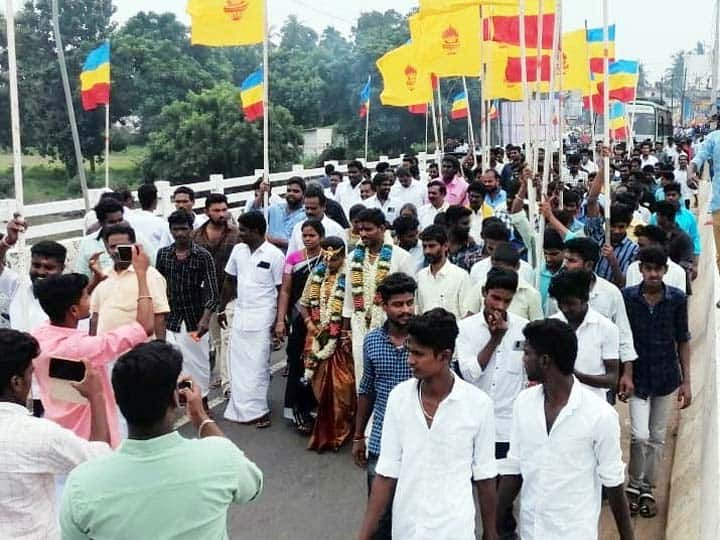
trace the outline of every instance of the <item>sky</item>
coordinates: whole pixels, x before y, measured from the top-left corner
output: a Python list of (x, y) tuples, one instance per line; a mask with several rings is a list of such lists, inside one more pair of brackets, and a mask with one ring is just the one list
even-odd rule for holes
[[(712, 44), (713, 0), (686, 0), (680, 3), (675, 0), (609, 0), (610, 20), (617, 25), (617, 56), (624, 59), (639, 60), (644, 64), (651, 82), (660, 78), (665, 68), (669, 66), (671, 55), (679, 50), (694, 48), (698, 40)], [(302, 0), (269, 0), (270, 25), (279, 27), (289, 14), (296, 14), (301, 22), (315, 29), (319, 33), (327, 26), (332, 25), (348, 36), (354, 23), (361, 12), (374, 10), (383, 11), (391, 7), (397, 11), (404, 13), (417, 6), (417, 0)], [(598, 0), (564, 0), (562, 4), (563, 14), (563, 31), (582, 28), (587, 18), (589, 27), (602, 26), (602, 2)], [(114, 0), (117, 9), (116, 20), (121, 23), (137, 12), (148, 9), (148, 0)], [(185, 14), (186, 0), (156, 0), (150, 4), (153, 11), (173, 11), (188, 25), (190, 20)]]

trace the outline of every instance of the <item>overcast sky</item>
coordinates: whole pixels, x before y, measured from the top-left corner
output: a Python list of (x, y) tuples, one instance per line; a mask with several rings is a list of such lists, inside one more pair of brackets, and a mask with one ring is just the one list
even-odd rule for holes
[[(671, 55), (681, 49), (693, 48), (698, 40), (712, 44), (713, 0), (617, 0), (609, 0), (611, 21), (617, 23), (617, 55), (622, 58), (639, 60), (644, 63), (651, 80), (657, 79), (669, 64)], [(362, 11), (385, 10), (390, 6), (403, 14), (418, 4), (416, 0), (269, 0), (270, 25), (279, 26), (289, 14), (295, 14), (304, 23), (320, 32), (330, 24), (349, 36), (352, 25)], [(563, 31), (582, 27), (586, 18), (590, 27), (602, 25), (601, 0), (564, 0), (563, 5)], [(157, 11), (173, 11), (185, 22), (189, 23), (185, 10), (186, 0), (160, 0), (150, 3), (145, 0), (114, 0), (118, 9), (116, 17), (120, 23), (139, 11), (150, 9)]]

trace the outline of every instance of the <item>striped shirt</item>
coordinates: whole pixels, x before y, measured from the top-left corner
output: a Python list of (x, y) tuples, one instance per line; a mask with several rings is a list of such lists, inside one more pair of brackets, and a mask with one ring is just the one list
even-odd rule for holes
[(387, 324), (368, 333), (364, 340), (363, 349), (364, 364), (362, 377), (359, 388), (359, 395), (373, 396), (373, 422), (371, 434), (368, 443), (368, 453), (379, 456), (383, 422), (389, 394), (398, 384), (411, 378), (412, 374), (407, 362), (409, 354), (406, 346), (397, 347), (392, 342), (387, 331)]
[[(623, 274), (626, 274), (628, 268), (632, 262), (636, 259), (639, 249), (638, 245), (627, 237), (625, 237), (620, 244), (614, 247), (614, 253)], [(593, 239), (601, 246), (605, 245), (605, 240), (604, 219), (601, 215), (596, 217), (588, 217), (585, 225), (587, 236)], [(601, 256), (596, 265), (596, 273), (604, 279), (613, 282), (613, 273), (612, 268), (609, 262), (606, 258)]]

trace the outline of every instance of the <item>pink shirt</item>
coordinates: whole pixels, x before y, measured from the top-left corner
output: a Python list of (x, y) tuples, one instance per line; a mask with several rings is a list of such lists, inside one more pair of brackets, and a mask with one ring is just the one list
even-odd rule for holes
[(40, 389), (40, 395), (45, 411), (45, 417), (72, 431), (84, 439), (89, 440), (91, 428), (91, 413), (89, 404), (72, 403), (53, 399), (50, 395), (49, 358), (58, 357), (81, 360), (88, 360), (99, 372), (104, 391), (106, 403), (106, 410), (111, 437), (111, 447), (117, 447), (120, 441), (117, 412), (114, 395), (108, 372), (107, 365), (134, 346), (146, 341), (147, 335), (142, 326), (137, 322), (130, 323), (99, 336), (90, 336), (80, 330), (56, 326), (46, 322), (31, 333), (39, 342), (41, 353), (33, 362), (34, 370)]
[(467, 205), (467, 196), (468, 184), (462, 176), (456, 175), (454, 179), (450, 183), (446, 183), (446, 187), (447, 193), (444, 200), (450, 205), (460, 205), (464, 206)]

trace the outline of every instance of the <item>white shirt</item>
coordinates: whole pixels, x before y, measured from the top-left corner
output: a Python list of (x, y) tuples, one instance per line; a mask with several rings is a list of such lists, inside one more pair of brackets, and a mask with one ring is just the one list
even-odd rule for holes
[(446, 201), (440, 208), (436, 208), (430, 203), (424, 205), (418, 209), (418, 219), (420, 226), (420, 231), (433, 224), (434, 220), (438, 213), (444, 213), (448, 209), (449, 205)]
[(413, 204), (417, 210), (422, 206), (427, 203), (427, 186), (418, 180), (413, 179), (409, 187), (404, 187), (397, 179), (390, 192), (390, 197), (398, 204), (398, 211), (406, 204)]
[(237, 299), (235, 305), (235, 315), (233, 319), (233, 324), (237, 329), (247, 331), (268, 331), (274, 322), (276, 314), (278, 287), (281, 285), (285, 259), (284, 255), (279, 249), (268, 242), (265, 242), (252, 253), (246, 243), (239, 243), (234, 246), (225, 268), (226, 273), (237, 278)]
[[(508, 312), (529, 320), (537, 320), (545, 318), (542, 308), (542, 300), (539, 291), (520, 277), (518, 283), (518, 287), (508, 308)], [(481, 313), (484, 303), (482, 291), (485, 285), (485, 280), (478, 282), (473, 282), (469, 293), (464, 297), (463, 306), (463, 313)]]
[[(170, 230), (169, 224), (165, 221), (165, 228), (161, 242), (160, 247), (167, 247), (175, 242)], [(194, 219), (193, 226), (193, 230), (196, 230), (202, 226), (209, 219), (206, 214), (195, 214), (193, 211)], [(150, 262), (154, 262), (154, 260)]]
[(336, 200), (336, 195), (332, 192), (331, 188), (327, 187), (329, 188), (324, 188), (324, 192), (325, 196), (327, 199)]
[(422, 244), (419, 240), (416, 246), (406, 251), (411, 257), (415, 263), (416, 267), (413, 276), (417, 274), (425, 265), (425, 257)]
[(416, 310), (419, 315), (435, 308), (440, 307), (454, 314), (457, 319), (461, 319), (464, 315), (462, 309), (463, 297), (469, 293), (471, 286), (470, 277), (467, 272), (447, 260), (434, 276), (429, 265), (418, 272), (417, 277)]
[(620, 289), (608, 281), (595, 274), (595, 282), (589, 294), (589, 306), (594, 310), (608, 319), (617, 326), (619, 333), (619, 358), (622, 362), (633, 361), (637, 359), (637, 354), (634, 348), (634, 341), (623, 297)]
[(57, 517), (55, 475), (66, 475), (77, 465), (91, 458), (109, 453), (111, 448), (104, 442), (89, 442), (77, 436), (72, 432), (49, 420), (33, 417), (24, 406), (2, 401), (0, 408), (0, 534), (3, 540), (60, 539)]
[[(663, 278), (665, 285), (677, 288), (686, 294), (687, 278), (685, 270), (675, 262), (668, 258), (667, 263), (668, 269)], [(643, 279), (639, 268), (640, 262), (635, 260), (628, 268), (626, 274), (626, 287), (639, 285)]]
[[(492, 267), (491, 257), (486, 257), (473, 265), (470, 272), (471, 282), (476, 283), (486, 281), (487, 275)], [(525, 261), (521, 259), (518, 273), (519, 277), (526, 281), (528, 283), (535, 283), (535, 272), (531, 265)]]
[(693, 194), (693, 190), (690, 189), (687, 183), (688, 171), (687, 169), (682, 170), (678, 168), (674, 172), (674, 181), (680, 184), (681, 190), (681, 197), (684, 201), (688, 201), (692, 199)]
[(398, 480), (392, 506), (392, 536), (394, 540), (475, 540), (475, 510), (472, 481), (494, 478), (497, 474), (494, 452), (494, 424), (492, 403), (489, 396), (454, 376), (454, 385), (449, 395), (438, 406), (431, 428), (427, 424), (420, 406), (417, 379), (412, 378), (397, 385), (390, 393), (384, 419), (380, 454), (376, 469), (377, 474)]
[(383, 203), (378, 199), (377, 195), (374, 195), (361, 202), (367, 209), (380, 209), (385, 216), (386, 222), (392, 225), (399, 214), (401, 205), (394, 198), (390, 197)]
[(168, 225), (167, 221), (149, 211), (139, 209), (137, 210), (126, 210), (124, 214), (124, 218), (136, 232), (139, 232), (152, 243), (157, 251), (162, 246), (163, 238), (168, 229)]
[(654, 166), (658, 164), (658, 160), (655, 156), (650, 154), (651, 155), (648, 155), (646, 160), (642, 155), (640, 156), (641, 164), (641, 169), (646, 166), (650, 165)]
[(568, 402), (558, 415), (549, 433), (546, 427), (543, 386), (539, 385), (524, 390), (515, 401), (508, 457), (502, 465), (501, 474), (521, 475), (523, 480), (520, 498), (520, 535), (523, 540), (597, 540), (599, 517), (601, 506), (601, 486), (616, 487), (624, 483), (624, 467), (620, 442), (620, 427), (617, 413), (609, 404), (575, 380)]
[[(589, 375), (604, 375), (606, 371), (604, 360), (619, 360), (619, 330), (614, 323), (589, 306), (586, 316), (576, 331), (578, 350), (575, 366), (575, 370), (581, 373)], [(599, 397), (605, 400), (608, 389), (585, 386)], [(568, 322), (561, 310), (551, 317), (567, 323)]]
[(336, 186), (335, 200), (343, 207), (346, 214), (349, 215), (350, 208), (354, 205), (362, 202), (360, 191), (361, 180), (353, 189), (353, 187), (349, 179), (345, 179)]
[[(302, 227), (306, 220), (302, 220), (294, 225), (288, 245), (287, 253), (290, 254), (303, 248), (304, 246), (302, 236)], [(324, 214), (322, 219), (320, 220), (325, 230), (325, 237), (335, 236), (345, 240), (346, 236), (345, 230), (335, 221)], [(314, 219), (309, 217), (308, 217), (308, 219)]]
[(583, 164), (582, 162), (580, 166), (580, 167), (589, 174), (596, 173), (598, 172), (598, 166), (592, 160), (588, 160), (588, 162)]
[(578, 170), (577, 176), (573, 176), (568, 168), (563, 168), (562, 176), (562, 180), (564, 184), (571, 186), (575, 186), (579, 184), (586, 185), (588, 184), (588, 173), (583, 170)]
[(459, 334), (455, 344), (459, 368), (465, 380), (482, 390), (493, 400), (495, 421), (495, 442), (509, 442), (512, 419), (513, 404), (517, 396), (527, 385), (527, 377), (523, 363), (525, 337), (522, 330), (528, 324), (527, 320), (508, 312), (508, 329), (484, 370), (479, 364), (477, 358), (480, 351), (487, 345), (492, 337), (483, 311), (458, 322)]
[(638, 220), (643, 222), (645, 224), (649, 223), (652, 214), (649, 209), (643, 206), (639, 206), (633, 213), (633, 217)]

